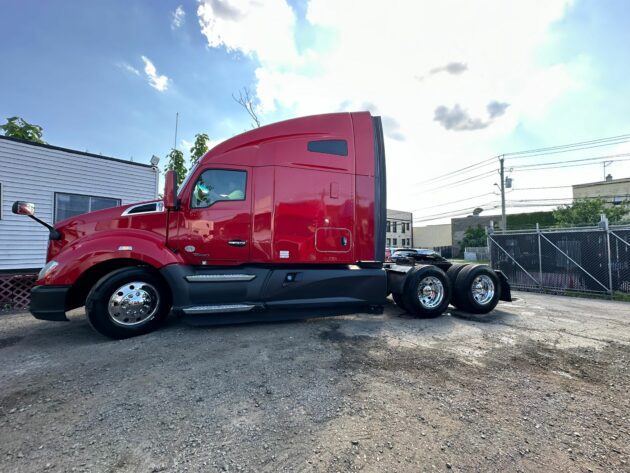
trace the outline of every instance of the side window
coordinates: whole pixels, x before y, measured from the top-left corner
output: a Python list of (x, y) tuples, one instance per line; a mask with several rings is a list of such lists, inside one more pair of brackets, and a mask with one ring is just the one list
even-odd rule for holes
[(307, 151), (334, 155), (341, 156), (348, 156), (348, 146), (346, 140), (318, 140), (316, 141), (309, 141), (307, 144)]
[(206, 208), (220, 201), (243, 201), (246, 197), (246, 172), (237, 170), (208, 169), (200, 175), (193, 189), (191, 204), (191, 208)]

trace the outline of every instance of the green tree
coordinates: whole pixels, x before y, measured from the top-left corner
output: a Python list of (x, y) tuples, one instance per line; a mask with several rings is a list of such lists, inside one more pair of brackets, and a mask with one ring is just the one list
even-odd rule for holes
[(472, 247), (483, 247), (487, 246), (487, 238), (485, 230), (480, 224), (475, 227), (471, 227), (467, 228), (464, 234), (464, 237), (461, 242), (461, 248)]
[(584, 199), (577, 200), (572, 204), (562, 206), (553, 212), (556, 223), (561, 226), (574, 225), (596, 225), (600, 220), (600, 215), (604, 213), (610, 223), (617, 223), (622, 220), (628, 211), (625, 203), (615, 206), (607, 206), (606, 202), (602, 199)]
[(207, 134), (203, 133), (195, 134), (195, 141), (193, 145), (190, 149), (191, 156), (190, 157), (191, 165), (194, 165), (208, 150), (208, 146), (209, 138)]
[(23, 118), (15, 116), (7, 119), (7, 123), (0, 126), (3, 131), (5, 136), (10, 137), (17, 138), (37, 143), (45, 143), (42, 138), (42, 134), (43, 130), (41, 126), (31, 124), (25, 121)]
[(184, 155), (182, 151), (175, 149), (171, 149), (170, 153), (166, 156), (168, 161), (165, 167), (165, 171), (170, 170), (174, 170), (177, 174), (177, 186), (181, 185), (186, 175), (187, 170), (185, 164)]

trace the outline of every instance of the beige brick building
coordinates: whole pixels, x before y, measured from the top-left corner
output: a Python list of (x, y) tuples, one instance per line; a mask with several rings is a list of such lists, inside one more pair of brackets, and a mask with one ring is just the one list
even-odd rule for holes
[(611, 205), (622, 205), (630, 201), (630, 178), (614, 179), (611, 178), (604, 181), (589, 183), (585, 184), (573, 185), (573, 198), (577, 199), (594, 198), (598, 197), (605, 201)]
[(416, 248), (429, 248), (451, 246), (452, 244), (451, 223), (413, 227), (413, 246)]

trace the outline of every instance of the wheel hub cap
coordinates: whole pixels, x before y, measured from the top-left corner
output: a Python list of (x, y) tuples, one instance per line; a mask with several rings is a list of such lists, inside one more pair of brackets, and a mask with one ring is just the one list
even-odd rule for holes
[(420, 281), (417, 292), (419, 301), (422, 306), (428, 309), (431, 309), (437, 307), (442, 303), (444, 296), (444, 287), (441, 281), (437, 278), (433, 276), (427, 276)]
[(489, 276), (485, 275), (478, 275), (473, 281), (471, 288), (473, 297), (478, 304), (484, 305), (489, 303), (493, 299), (495, 292), (495, 288), (494, 284), (492, 280)]
[(111, 319), (115, 324), (127, 327), (140, 325), (152, 319), (157, 311), (159, 303), (159, 295), (156, 289), (151, 285), (145, 282), (136, 281), (124, 285), (118, 288), (110, 297), (108, 307), (108, 312)]

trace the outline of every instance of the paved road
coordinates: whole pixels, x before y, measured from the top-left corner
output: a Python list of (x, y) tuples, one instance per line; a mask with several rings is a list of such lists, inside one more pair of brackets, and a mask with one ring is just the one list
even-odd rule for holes
[(79, 310), (68, 323), (39, 322), (26, 314), (2, 316), (0, 326), (0, 471), (113, 471), (136, 472), (165, 471), (392, 471), (630, 471), (630, 304), (522, 293), (516, 303), (500, 305), (491, 315), (473, 317), (454, 312), (434, 320), (412, 319), (391, 303), (382, 316), (364, 314), (299, 322), (207, 328), (192, 328), (172, 320), (159, 332), (124, 341), (110, 341), (93, 332)]

